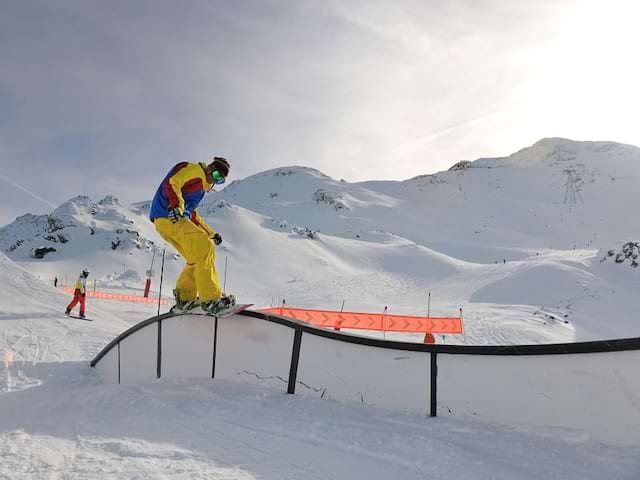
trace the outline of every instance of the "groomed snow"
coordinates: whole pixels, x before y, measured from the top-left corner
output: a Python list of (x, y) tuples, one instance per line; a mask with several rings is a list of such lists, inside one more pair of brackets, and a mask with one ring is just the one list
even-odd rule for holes
[(153, 314), (154, 306), (92, 300), (87, 308), (93, 323), (66, 317), (61, 313), (70, 297), (41, 282), (0, 254), (0, 280), (4, 286), (0, 302), (0, 353), (5, 361), (0, 366), (0, 478), (15, 479), (54, 478), (83, 479), (209, 479), (356, 478), (379, 479), (464, 479), (468, 478), (518, 480), (543, 479), (636, 479), (640, 473), (640, 450), (612, 448), (589, 440), (585, 432), (515, 426), (509, 427), (391, 412), (357, 405), (288, 395), (276, 390), (227, 381), (165, 380), (126, 385), (103, 385), (87, 361), (127, 326)]

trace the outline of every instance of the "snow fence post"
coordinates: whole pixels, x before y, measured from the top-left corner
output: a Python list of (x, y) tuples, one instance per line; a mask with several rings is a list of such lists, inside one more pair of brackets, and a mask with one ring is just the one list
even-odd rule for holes
[(297, 377), (297, 373), (300, 353), (301, 345), (301, 340), (303, 331), (301, 327), (296, 327), (295, 331), (290, 368), (287, 393), (290, 394), (295, 394), (295, 388)]
[(438, 371), (437, 362), (437, 352), (433, 351), (430, 353), (431, 357), (430, 380), (430, 417), (437, 417), (437, 369)]

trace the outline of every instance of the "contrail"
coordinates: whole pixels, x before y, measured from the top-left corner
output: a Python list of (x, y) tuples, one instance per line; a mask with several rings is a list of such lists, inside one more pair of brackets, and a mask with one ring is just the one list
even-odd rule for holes
[(429, 142), (454, 131), (461, 128), (481, 123), (502, 114), (506, 111), (511, 109), (517, 104), (512, 104), (490, 113), (460, 123), (443, 129), (416, 140), (402, 144), (397, 149), (405, 149)]
[(11, 185), (26, 193), (35, 199), (40, 201), (49, 206), (55, 209), (57, 205), (43, 198), (21, 185), (16, 182), (10, 178), (4, 175), (0, 174), (0, 178)]

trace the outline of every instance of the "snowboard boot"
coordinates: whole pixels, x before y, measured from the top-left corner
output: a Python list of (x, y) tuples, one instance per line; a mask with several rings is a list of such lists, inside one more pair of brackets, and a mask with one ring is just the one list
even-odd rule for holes
[(67, 308), (65, 311), (65, 315), (69, 316), (71, 312), (71, 310)]
[(215, 315), (220, 313), (232, 307), (236, 304), (235, 296), (226, 294), (218, 299), (216, 299), (206, 302), (201, 303), (200, 306), (205, 313)]
[(85, 313), (80, 313), (79, 316), (79, 318), (84, 319), (86, 318)]
[(190, 311), (199, 306), (198, 302), (194, 300), (180, 300), (178, 289), (173, 290), (175, 301), (175, 305), (170, 309), (170, 313), (186, 313)]

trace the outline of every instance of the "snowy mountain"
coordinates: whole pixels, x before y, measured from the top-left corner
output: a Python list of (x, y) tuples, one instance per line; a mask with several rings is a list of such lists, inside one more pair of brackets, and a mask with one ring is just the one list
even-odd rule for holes
[[(638, 448), (617, 448), (592, 441), (587, 431), (525, 425), (498, 426), (474, 419), (432, 418), (316, 398), (288, 396), (267, 387), (220, 380), (169, 379), (125, 385), (103, 385), (86, 362), (122, 331), (156, 313), (156, 305), (88, 299), (89, 322), (63, 316), (70, 297), (51, 285), (54, 276), (71, 284), (82, 268), (89, 268), (100, 289), (142, 289), (145, 273), (154, 261), (154, 289), (158, 291), (163, 242), (148, 219), (149, 201), (128, 205), (110, 197), (98, 201), (76, 196), (47, 215), (24, 215), (0, 230), (0, 478), (328, 478), (409, 479), (433, 477), (523, 480), (532, 478), (637, 479)], [(305, 167), (289, 167), (265, 172), (233, 183), (221, 192), (209, 196), (200, 211), (225, 238), (218, 251), (217, 267), (229, 290), (259, 306), (279, 303), (285, 297), (289, 305), (347, 309), (379, 311), (388, 306), (391, 313), (426, 313), (427, 293), (432, 292), (431, 314), (453, 314), (464, 307), (465, 335), (437, 339), (441, 342), (477, 344), (544, 343), (640, 335), (640, 323), (636, 319), (640, 251), (633, 209), (638, 168), (637, 148), (551, 139), (503, 159), (485, 159), (457, 164), (452, 170), (399, 182), (346, 183)], [(182, 259), (168, 247), (164, 265), (165, 293), (182, 267)]]
[(66, 277), (68, 282), (74, 281), (80, 270), (88, 267), (97, 278), (128, 270), (143, 275), (149, 269), (155, 245), (162, 241), (142, 208), (121, 203), (114, 197), (108, 196), (96, 203), (86, 196), (78, 196), (62, 204), (49, 215), (35, 215), (27, 214), (16, 219), (12, 224), (0, 229), (0, 249), (41, 277), (51, 279), (56, 276), (62, 281)]
[(535, 251), (546, 248), (581, 248), (633, 238), (637, 231), (628, 218), (640, 179), (640, 149), (610, 142), (576, 142), (560, 139), (545, 139), (506, 158), (480, 160), (458, 164), (446, 172), (421, 176), (401, 182), (365, 182), (352, 184), (333, 180), (312, 169), (293, 167), (267, 171), (233, 183), (217, 195), (228, 201), (274, 218), (279, 218), (330, 234), (359, 231), (384, 230), (457, 257), (479, 262), (523, 258)]
[[(297, 166), (270, 170), (233, 182), (220, 192), (208, 195), (199, 211), (226, 240), (218, 250), (217, 266), (230, 291), (259, 305), (278, 304), (284, 297), (290, 305), (339, 309), (344, 300), (346, 309), (380, 311), (387, 305), (392, 313), (425, 314), (428, 292), (432, 293), (431, 314), (454, 314), (463, 306), (466, 332), (463, 337), (446, 339), (447, 343), (529, 343), (583, 340), (640, 335), (640, 323), (634, 320), (640, 271), (627, 244), (638, 240), (633, 206), (638, 198), (636, 186), (640, 184), (640, 148), (608, 142), (577, 142), (561, 139), (545, 139), (506, 158), (482, 159), (457, 163), (448, 171), (401, 181), (349, 182), (333, 179), (314, 169)], [(159, 255), (154, 256), (154, 247), (165, 245), (147, 218), (149, 201), (126, 206), (110, 196), (96, 203), (85, 197), (76, 197), (46, 216), (26, 215), (0, 229), (0, 249), (26, 269), (43, 278), (75, 278), (79, 270), (88, 266), (95, 278), (108, 288), (142, 286), (142, 279), (154, 260), (154, 288), (158, 289)], [(165, 263), (165, 282), (172, 283), (183, 263), (171, 249)]]

